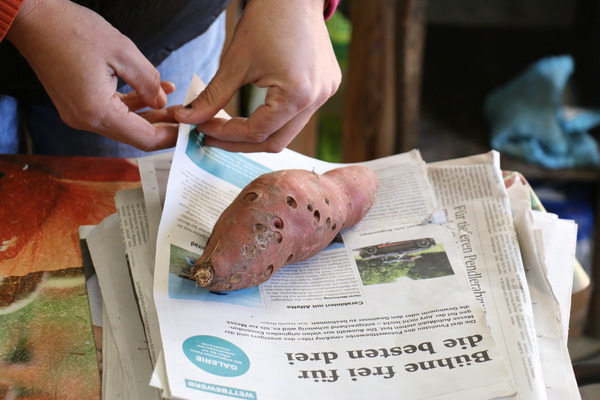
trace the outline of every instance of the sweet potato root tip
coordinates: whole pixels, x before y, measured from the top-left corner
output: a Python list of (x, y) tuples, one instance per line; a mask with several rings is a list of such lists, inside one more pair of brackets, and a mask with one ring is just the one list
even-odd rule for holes
[(192, 279), (199, 285), (205, 287), (211, 284), (213, 279), (214, 275), (213, 269), (209, 262), (201, 264), (196, 268), (195, 266), (191, 274)]

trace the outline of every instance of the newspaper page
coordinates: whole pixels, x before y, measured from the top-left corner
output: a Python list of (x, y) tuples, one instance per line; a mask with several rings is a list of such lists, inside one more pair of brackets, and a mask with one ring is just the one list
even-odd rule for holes
[[(151, 280), (148, 285), (148, 279), (140, 280), (138, 291), (153, 294), (153, 284), (157, 234), (165, 198), (168, 178), (172, 162), (173, 152), (166, 152), (143, 157), (137, 159), (142, 186), (144, 203), (146, 212), (146, 219), (148, 226), (148, 242), (135, 252), (145, 252), (150, 258), (142, 257), (144, 261), (152, 260), (147, 266), (147, 270), (151, 272)], [(150, 381), (152, 387), (163, 388), (162, 393), (164, 398), (172, 397), (163, 384), (164, 360), (157, 316), (152, 294), (145, 302), (148, 314), (153, 314), (156, 318), (144, 320), (146, 333), (151, 337), (147, 340), (153, 344), (156, 359), (152, 360), (155, 368)], [(140, 272), (145, 270), (141, 267)]]
[(153, 281), (154, 277), (153, 270), (155, 250), (154, 241), (150, 240), (150, 229), (143, 190), (139, 188), (122, 190), (116, 193), (115, 200), (121, 236), (123, 240), (126, 259), (132, 286), (135, 292), (135, 296), (143, 323), (149, 353), (154, 366), (161, 351), (161, 345), (158, 319), (153, 299)]
[(567, 345), (572, 294), (574, 290), (574, 279), (580, 266), (575, 257), (575, 252), (577, 237), (577, 224), (572, 220), (561, 219), (557, 215), (543, 211), (543, 207), (527, 181), (520, 173), (512, 171), (503, 171), (503, 177), (510, 201), (515, 226), (517, 233), (533, 308), (536, 333), (547, 397), (552, 400), (572, 399), (576, 400), (581, 398)]
[(273, 399), (387, 398), (401, 390), (403, 398), (486, 399), (515, 396), (515, 385), (489, 327), (482, 305), (472, 294), (453, 232), (444, 225), (428, 180), (426, 166), (417, 151), (363, 163), (375, 171), (381, 183), (377, 199), (367, 216), (356, 226), (341, 232), (341, 237), (312, 259), (285, 267), (261, 286), (230, 292), (209, 292), (184, 277), (202, 251), (217, 217), (247, 183), (262, 173), (277, 169), (302, 168), (321, 173), (338, 166), (309, 158), (287, 150), (278, 154), (236, 154), (202, 146), (202, 136), (192, 127), (181, 124), (157, 240), (154, 297), (160, 324), (164, 361), (156, 373), (165, 397), (188, 399), (258, 398)]
[(107, 317), (103, 325), (103, 331), (112, 335), (122, 369), (125, 387), (117, 388), (122, 393), (128, 393), (131, 398), (160, 399), (160, 392), (148, 385), (153, 369), (148, 349), (142, 321), (140, 316), (125, 257), (125, 248), (119, 230), (119, 222), (116, 214), (112, 214), (95, 227), (93, 231), (87, 236), (91, 257), (97, 274), (102, 294), (105, 313)]
[[(542, 368), (548, 399), (580, 399), (566, 343), (568, 333), (571, 286), (573, 275), (573, 268), (569, 268), (574, 258), (573, 249), (576, 238), (576, 228), (572, 221), (561, 220), (552, 214), (532, 210), (532, 189), (522, 176), (518, 173), (503, 171), (504, 179), (517, 229), (520, 245), (527, 271), (526, 275), (534, 311), (534, 319)], [(142, 180), (150, 183), (143, 186), (147, 203), (159, 198), (163, 199), (158, 207), (162, 210), (166, 181), (170, 164), (165, 164), (163, 160), (152, 161), (153, 155), (139, 163)], [(469, 157), (469, 162), (483, 162), (487, 156)], [(153, 177), (162, 175), (158, 184)], [(560, 311), (557, 319), (557, 312), (552, 312), (557, 306)], [(158, 220), (154, 229), (158, 230)], [(457, 162), (464, 163), (464, 159)]]
[(499, 166), (499, 155), (495, 151), (482, 155), (429, 164), (429, 177), (435, 190), (436, 196), (445, 211), (448, 227), (453, 229), (474, 296), (487, 311), (491, 328), (516, 381), (520, 399), (547, 399), (531, 299), (529, 291), (517, 236), (513, 223), (511, 209)]
[[(565, 296), (565, 284), (572, 284), (576, 237), (576, 224), (572, 221), (559, 219), (556, 215), (532, 210), (518, 214), (515, 221), (524, 260), (529, 288), (533, 306), (537, 337), (540, 349), (540, 359), (546, 386), (547, 398), (553, 400), (571, 399), (575, 400), (580, 398), (580, 394), (572, 367), (567, 345), (568, 330), (568, 311), (559, 299), (570, 298), (570, 292)], [(552, 282), (555, 273), (560, 273), (561, 278), (560, 282)]]
[(146, 212), (146, 217), (148, 225), (148, 251), (153, 258), (151, 263), (149, 269), (153, 270), (157, 234), (165, 198), (168, 178), (171, 166), (173, 156), (173, 152), (164, 152), (139, 158), (137, 160), (142, 186)]

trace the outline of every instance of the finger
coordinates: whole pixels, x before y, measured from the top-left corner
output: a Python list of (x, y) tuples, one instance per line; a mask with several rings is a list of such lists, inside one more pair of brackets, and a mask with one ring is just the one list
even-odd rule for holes
[(152, 151), (172, 147), (176, 144), (177, 134), (177, 124), (162, 123), (152, 124), (141, 116), (128, 110), (116, 94), (111, 103), (113, 110), (108, 117), (102, 120), (102, 124), (96, 131), (106, 136), (130, 145), (145, 151)]
[(149, 110), (137, 113), (146, 120), (151, 123), (157, 123), (161, 122), (172, 123), (178, 124), (174, 116), (174, 112), (177, 106), (173, 106), (169, 107), (156, 110)]
[[(132, 91), (124, 94), (120, 94), (121, 101), (126, 104), (130, 111), (136, 111), (148, 107), (148, 106), (136, 91)], [(175, 91), (175, 87), (174, 83), (167, 81), (161, 81), (161, 86), (164, 91), (166, 95), (168, 95)]]
[(161, 86), (167, 95), (172, 93), (176, 90), (176, 86), (173, 82), (167, 81), (161, 81)]
[(161, 108), (165, 106), (167, 102), (166, 94), (160, 83), (160, 75), (158, 71), (130, 40), (126, 38), (123, 50), (119, 52), (118, 56), (111, 60), (111, 66), (115, 71), (116, 75), (120, 77), (136, 91), (144, 103), (148, 106), (154, 108)]
[[(204, 141), (205, 145), (216, 147), (233, 152), (242, 152), (246, 153), (255, 152), (262, 152), (277, 153), (283, 150), (297, 135), (307, 123), (313, 114), (315, 109), (311, 108), (303, 111), (297, 115), (281, 128), (270, 136), (265, 141), (250, 143), (252, 142), (229, 141), (224, 140), (220, 137), (209, 136), (206, 134)], [(198, 126), (198, 130), (205, 133), (204, 124)], [(222, 122), (212, 120), (208, 123), (215, 124)], [(227, 124), (229, 121), (222, 120), (223, 125)]]
[(147, 121), (138, 115), (130, 112), (128, 117), (120, 120), (111, 125), (106, 126), (113, 132), (117, 132), (121, 131), (128, 132), (128, 136), (119, 136), (118, 140), (124, 143), (129, 144), (143, 151), (154, 151), (173, 147), (176, 145), (178, 129), (178, 124), (161, 123), (151, 124)]
[[(295, 117), (308, 108), (310, 101), (301, 102), (296, 95), (290, 95), (283, 90), (277, 87), (272, 87), (268, 89), (264, 104), (258, 107), (249, 118), (234, 118), (227, 120), (223, 120), (214, 118), (206, 122), (201, 124), (202, 132), (208, 135), (219, 139), (225, 141), (233, 142), (237, 141), (241, 142), (260, 143), (264, 142), (273, 134), (281, 129), (285, 125), (291, 122)], [(310, 109), (314, 109), (321, 104), (312, 104)]]
[(204, 122), (213, 117), (229, 103), (239, 88), (245, 84), (241, 77), (219, 70), (215, 76), (197, 98), (185, 106), (181, 106), (175, 111), (175, 116), (178, 121), (183, 123), (196, 124)]

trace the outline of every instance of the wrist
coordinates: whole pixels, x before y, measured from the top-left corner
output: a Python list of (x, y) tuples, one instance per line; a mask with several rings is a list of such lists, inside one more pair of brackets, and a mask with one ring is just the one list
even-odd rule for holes
[(5, 37), (16, 19), (23, 5), (24, 1), (22, 0), (2, 0), (0, 3), (0, 41)]
[[(11, 25), (6, 33), (5, 38), (14, 44), (22, 37), (27, 30), (28, 23), (32, 19), (31, 14), (34, 14), (40, 0), (23, 0), (19, 9)], [(44, 0), (41, 0), (43, 5)]]

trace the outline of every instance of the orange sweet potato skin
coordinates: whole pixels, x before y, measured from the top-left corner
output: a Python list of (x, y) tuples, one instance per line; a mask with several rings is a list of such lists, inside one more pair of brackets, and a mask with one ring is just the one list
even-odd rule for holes
[(298, 169), (281, 170), (265, 174), (252, 181), (224, 211), (216, 223), (203, 253), (191, 270), (190, 277), (200, 285), (211, 290), (222, 291), (235, 290), (255, 286), (266, 281), (283, 266), (310, 258), (326, 247), (342, 229), (350, 227), (360, 221), (371, 207), (378, 189), (378, 181), (374, 172), (364, 166), (348, 166), (335, 169), (320, 175), (310, 171)]

